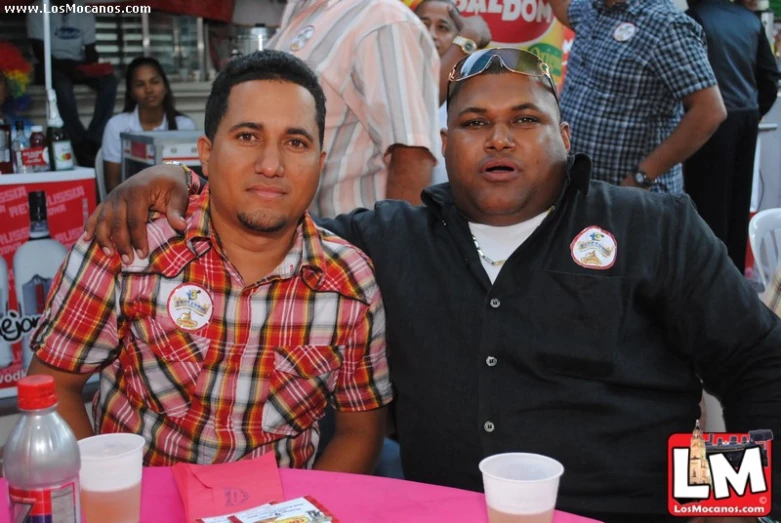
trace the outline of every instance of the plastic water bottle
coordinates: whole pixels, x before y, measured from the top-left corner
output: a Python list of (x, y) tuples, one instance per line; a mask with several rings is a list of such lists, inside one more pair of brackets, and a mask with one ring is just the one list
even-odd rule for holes
[(25, 158), (27, 155), (24, 153), (30, 149), (30, 143), (25, 133), (24, 122), (20, 120), (16, 120), (16, 135), (12, 143), (12, 157), (14, 165), (14, 169), (17, 174), (23, 174), (33, 172), (33, 168), (26, 163)]
[(21, 415), (10, 435), (4, 451), (3, 472), (8, 482), (11, 522), (48, 523), (81, 523), (79, 482), (80, 456), (76, 439), (69, 427), (56, 411), (56, 400), (54, 380), (51, 376), (36, 375), (23, 378), (18, 383), (18, 405)]

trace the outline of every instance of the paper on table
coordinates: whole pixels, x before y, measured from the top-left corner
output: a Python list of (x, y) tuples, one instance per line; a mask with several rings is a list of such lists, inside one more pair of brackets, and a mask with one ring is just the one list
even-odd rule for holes
[(206, 518), (195, 523), (276, 523), (341, 523), (328, 510), (312, 497), (307, 496), (276, 504), (269, 504), (245, 511), (215, 518)]
[(213, 465), (197, 465), (182, 463), (174, 465), (173, 472), (184, 506), (187, 523), (191, 523), (198, 518), (212, 517), (245, 510), (269, 503), (282, 501), (283, 497), (281, 483), (274, 453), (270, 452), (254, 460), (245, 460), (229, 463)]

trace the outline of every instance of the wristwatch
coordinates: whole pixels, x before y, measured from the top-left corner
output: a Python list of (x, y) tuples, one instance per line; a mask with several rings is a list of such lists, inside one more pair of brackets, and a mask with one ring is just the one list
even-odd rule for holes
[(634, 182), (642, 187), (647, 188), (651, 187), (653, 185), (654, 181), (647, 176), (647, 174), (642, 170), (638, 169), (633, 176)]
[(476, 43), (471, 39), (460, 36), (456, 36), (453, 40), (453, 44), (458, 45), (462, 49), (464, 53), (468, 55), (474, 52), (478, 47)]

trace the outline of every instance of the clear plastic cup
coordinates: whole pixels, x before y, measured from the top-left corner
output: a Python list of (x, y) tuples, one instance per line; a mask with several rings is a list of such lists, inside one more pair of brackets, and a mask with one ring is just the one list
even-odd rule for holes
[(78, 442), (81, 456), (80, 484), (82, 509), (87, 523), (140, 523), (140, 503), (144, 440), (142, 436), (135, 434), (111, 433), (86, 438)]
[(506, 453), (491, 456), (482, 460), (478, 466), (482, 474), (490, 523), (551, 523), (555, 509), (559, 480), (564, 471), (563, 465), (554, 459), (542, 455), (527, 453)]

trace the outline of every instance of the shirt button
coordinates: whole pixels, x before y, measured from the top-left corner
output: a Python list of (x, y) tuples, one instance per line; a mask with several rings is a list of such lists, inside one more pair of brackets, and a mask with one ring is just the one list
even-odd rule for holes
[(486, 360), (487, 365), (491, 367), (495, 366), (497, 363), (497, 358), (496, 358), (492, 356), (488, 356)]
[(486, 423), (485, 421), (484, 427), (485, 431), (490, 433), (494, 431), (495, 427), (493, 423), (491, 421), (487, 421)]
[(493, 308), (499, 308), (499, 307), (501, 304), (500, 300), (496, 298), (494, 298), (490, 300), (490, 306)]

